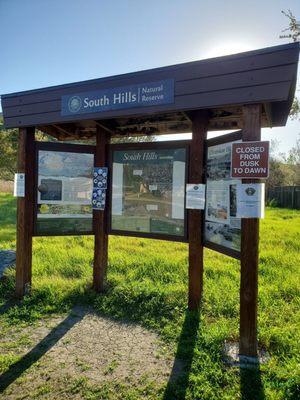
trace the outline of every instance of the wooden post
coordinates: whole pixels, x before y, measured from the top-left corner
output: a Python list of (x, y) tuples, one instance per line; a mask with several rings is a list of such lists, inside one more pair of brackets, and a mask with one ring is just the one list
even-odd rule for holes
[(25, 197), (17, 197), (17, 220), (16, 243), (16, 297), (21, 298), (30, 291), (32, 276), (32, 242), (34, 211), (34, 190), (35, 168), (35, 128), (19, 128), (17, 166), (17, 171), (20, 173), (25, 173)]
[[(241, 270), (240, 293), (240, 346), (239, 351), (241, 355), (246, 356), (257, 357), (257, 309), (258, 287), (258, 273), (259, 241), (259, 219), (250, 219), (244, 218), (242, 222), (241, 253)], [(243, 126), (242, 137), (243, 141), (259, 141), (261, 138), (261, 105), (247, 105), (243, 107)], [(260, 181), (247, 179), (242, 183), (254, 183)]]
[[(188, 226), (189, 248), (189, 295), (188, 304), (189, 310), (196, 310), (199, 308), (202, 296), (203, 284), (203, 249), (202, 240), (203, 218), (203, 211), (199, 210), (188, 210)], [(207, 135), (208, 117), (208, 113), (205, 111), (196, 111), (191, 115), (192, 123), (192, 140), (190, 145), (189, 164), (189, 176), (188, 183), (202, 183), (204, 180), (204, 146)]]
[[(94, 253), (93, 276), (93, 287), (95, 291), (100, 292), (104, 291), (104, 285), (106, 276), (108, 253), (108, 239), (106, 223), (106, 217), (107, 203), (104, 211), (100, 210), (93, 210), (93, 225), (95, 238), (94, 239)], [(110, 138), (108, 132), (107, 132), (99, 126), (97, 127), (96, 138), (95, 167), (100, 167), (107, 166), (106, 146)], [(108, 200), (108, 195), (106, 201)]]

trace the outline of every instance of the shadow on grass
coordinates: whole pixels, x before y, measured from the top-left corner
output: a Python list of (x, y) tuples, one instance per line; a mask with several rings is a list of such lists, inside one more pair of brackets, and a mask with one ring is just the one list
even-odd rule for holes
[(251, 369), (244, 368), (240, 368), (240, 382), (241, 400), (266, 400), (263, 384), (261, 378), (261, 372), (259, 366), (255, 368)]
[(84, 316), (71, 313), (57, 326), (40, 342), (28, 353), (25, 355), (18, 361), (11, 365), (7, 371), (0, 375), (0, 394), (17, 379), (29, 368), (35, 363), (51, 348), (76, 324), (84, 317)]
[(19, 302), (17, 300), (11, 299), (10, 299), (0, 306), (0, 316), (5, 313), (10, 309), (17, 305), (18, 305)]
[(199, 312), (188, 312), (187, 310), (178, 343), (177, 350), (173, 366), (164, 395), (163, 400), (185, 399), (186, 393), (189, 383), (189, 377), (191, 370), (193, 359), (194, 351), (196, 344), (200, 318)]

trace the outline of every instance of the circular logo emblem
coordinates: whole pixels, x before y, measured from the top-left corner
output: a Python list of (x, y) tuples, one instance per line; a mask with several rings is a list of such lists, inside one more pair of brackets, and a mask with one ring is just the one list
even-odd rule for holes
[(74, 96), (70, 98), (68, 102), (69, 111), (74, 113), (79, 111), (81, 107), (82, 103), (81, 98), (78, 96)]
[(256, 190), (255, 189), (250, 187), (251, 188), (247, 188), (246, 191), (247, 195), (251, 196), (255, 194)]

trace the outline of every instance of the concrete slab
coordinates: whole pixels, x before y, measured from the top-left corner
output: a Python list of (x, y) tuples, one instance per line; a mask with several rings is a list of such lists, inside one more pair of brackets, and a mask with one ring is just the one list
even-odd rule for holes
[(257, 357), (252, 357), (244, 356), (239, 354), (239, 342), (225, 342), (224, 347), (224, 362), (228, 365), (233, 367), (248, 368), (248, 369), (259, 368), (259, 365), (266, 363), (270, 360), (270, 356), (266, 350), (261, 349), (258, 353)]

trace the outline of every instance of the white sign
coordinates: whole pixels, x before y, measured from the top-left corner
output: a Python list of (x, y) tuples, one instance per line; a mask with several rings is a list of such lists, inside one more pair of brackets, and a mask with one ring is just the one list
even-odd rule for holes
[(205, 206), (205, 184), (187, 184), (186, 187), (186, 208), (189, 209), (197, 209), (204, 210)]
[(156, 204), (147, 204), (146, 207), (147, 211), (157, 211), (158, 209), (158, 205)]
[(153, 184), (151, 185), (149, 185), (149, 190), (152, 191), (156, 191), (157, 189), (157, 185), (155, 184), (156, 185)]
[(133, 175), (136, 176), (142, 176), (143, 174), (143, 170), (133, 170)]
[(264, 218), (264, 201), (265, 187), (264, 183), (256, 183), (254, 184), (241, 184), (237, 185), (237, 216), (240, 218)]
[(14, 182), (14, 196), (17, 197), (25, 197), (25, 173), (15, 173)]

